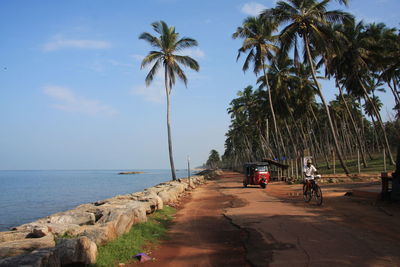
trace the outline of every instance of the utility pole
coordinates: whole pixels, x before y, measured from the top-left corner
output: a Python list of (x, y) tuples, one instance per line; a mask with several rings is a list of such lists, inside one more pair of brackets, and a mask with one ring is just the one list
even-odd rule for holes
[(187, 160), (188, 172), (188, 177), (189, 187), (191, 187), (191, 178), (190, 175), (191, 177), (190, 172), (190, 158), (191, 157), (187, 156)]

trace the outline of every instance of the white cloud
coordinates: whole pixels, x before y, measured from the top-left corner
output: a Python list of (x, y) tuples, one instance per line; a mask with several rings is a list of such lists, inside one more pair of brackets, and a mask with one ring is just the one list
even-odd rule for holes
[(104, 104), (97, 100), (93, 100), (85, 98), (75, 94), (74, 92), (67, 88), (59, 86), (46, 86), (43, 90), (44, 94), (60, 102), (51, 106), (56, 109), (61, 110), (68, 112), (72, 112), (85, 114), (90, 115), (96, 115), (100, 114), (113, 116), (119, 113), (116, 110), (110, 106)]
[(141, 61), (140, 62), (146, 57), (144, 55), (134, 54), (132, 55), (129, 56), (137, 61)]
[[(134, 95), (142, 97), (145, 101), (155, 103), (162, 103), (165, 95), (164, 78), (164, 73), (161, 67), (156, 73), (152, 82), (149, 86), (143, 85), (136, 86), (131, 90), (131, 94)], [(151, 69), (152, 65), (147, 65), (142, 71), (147, 75)]]
[(241, 8), (241, 12), (247, 15), (256, 16), (258, 16), (261, 12), (267, 8), (267, 7), (262, 4), (255, 2), (248, 2), (250, 3), (245, 3)]
[(155, 81), (149, 86), (144, 85), (135, 87), (131, 92), (132, 95), (135, 95), (143, 97), (145, 101), (156, 103), (162, 103), (164, 99), (165, 93), (165, 88), (163, 82), (159, 79)]
[(192, 57), (196, 59), (200, 59), (205, 57), (205, 54), (201, 49), (197, 48), (188, 48), (179, 52), (180, 55), (183, 55)]
[(128, 69), (133, 69), (135, 65), (134, 65), (133, 61), (132, 63), (126, 63), (111, 59), (103, 59), (105, 60), (101, 60), (95, 61), (87, 67), (90, 69), (90, 70), (98, 72), (104, 72), (109, 69), (112, 68), (119, 68), (124, 70)]
[(79, 49), (105, 49), (111, 47), (111, 45), (109, 42), (100, 40), (75, 39), (67, 39), (65, 38), (61, 35), (56, 35), (51, 38), (51, 40), (43, 45), (43, 50), (46, 51), (53, 51), (57, 50), (70, 48)]

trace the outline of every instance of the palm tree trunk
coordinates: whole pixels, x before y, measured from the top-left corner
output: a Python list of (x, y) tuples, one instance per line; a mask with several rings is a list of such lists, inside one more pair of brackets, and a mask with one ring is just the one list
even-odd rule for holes
[[(291, 132), (285, 119), (284, 120), (285, 126), (288, 134), (289, 136), (289, 138), (293, 146), (293, 151), (296, 152), (297, 150), (296, 142), (294, 140), (292, 136)], [(289, 156), (288, 154), (287, 156)]]
[(264, 60), (262, 57), (261, 61), (265, 82), (267, 89), (268, 93), (268, 97), (271, 111), (271, 114), (273, 119), (276, 142), (276, 146), (278, 149), (278, 157), (282, 156), (279, 150), (279, 138), (275, 114), (272, 102), (271, 92), (270, 88), (267, 74), (265, 70)]
[[(310, 109), (308, 110), (310, 110), (314, 120), (317, 127), (318, 132), (321, 134), (319, 134), (321, 137), (322, 133), (322, 132), (319, 124), (315, 113), (313, 109), (313, 106), (311, 105), (309, 105)], [(322, 155), (322, 152), (327, 160), (327, 157), (325, 152), (326, 151), (321, 148), (322, 142), (319, 142), (319, 144), (317, 144), (318, 147)], [(315, 140), (317, 140), (316, 138)], [(314, 135), (315, 137), (315, 134)]]
[(282, 134), (280, 130), (278, 128), (278, 132), (279, 136), (282, 149), (283, 153), (284, 154), (280, 156), (284, 156), (287, 157), (288, 154), (286, 149), (285, 142), (283, 140)]
[(169, 155), (171, 171), (172, 179), (175, 180), (176, 180), (176, 174), (175, 170), (173, 157), (172, 142), (171, 132), (170, 119), (170, 95), (171, 91), (169, 87), (168, 76), (168, 70), (165, 66), (165, 84), (167, 99), (167, 123), (168, 139), (168, 143)]
[(391, 152), (389, 143), (387, 137), (386, 131), (385, 129), (379, 113), (375, 105), (368, 94), (366, 89), (364, 85), (360, 79), (359, 81), (364, 92), (364, 94), (367, 99), (371, 104), (372, 106), (377, 119), (380, 127), (382, 131), (384, 139), (384, 144), (386, 148), (386, 152), (389, 157), (391, 166), (392, 165), (395, 165), (395, 163)]
[[(396, 104), (399, 105), (400, 105), (400, 97), (399, 95), (394, 88), (393, 86), (392, 88), (390, 81), (387, 83), (392, 92), (393, 96), (394, 94)], [(395, 86), (395, 82), (393, 82), (394, 84)]]
[(348, 106), (346, 99), (344, 97), (341, 85), (336, 81), (336, 83), (338, 87), (340, 95), (345, 105), (347, 111), (350, 118), (353, 129), (356, 136), (357, 143), (361, 153), (363, 164), (364, 168), (367, 168), (367, 163), (365, 158), (365, 154), (363, 150), (363, 147), (361, 142), (360, 135), (358, 131), (356, 126), (355, 121)]
[(342, 167), (346, 174), (349, 174), (349, 171), (344, 161), (343, 160), (342, 154), (340, 150), (335, 132), (331, 118), (329, 110), (329, 108), (323, 95), (319, 84), (316, 77), (314, 65), (311, 56), (308, 39), (307, 34), (304, 34), (303, 37), (306, 49), (306, 52), (310, 66), (312, 71), (312, 75), (313, 79), (318, 91), (318, 93), (324, 106), (326, 111), (329, 124), (333, 138), (335, 147), (337, 154), (338, 157)]
[[(297, 131), (300, 133), (300, 130), (294, 118), (292, 110), (290, 109), (288, 101), (285, 101), (286, 105), (286, 107), (288, 111), (293, 122), (293, 124)], [(304, 150), (306, 146), (304, 133), (301, 134), (303, 134), (301, 138), (300, 138), (302, 142), (303, 146), (303, 148)], [(294, 150), (297, 151), (297, 150), (298, 149)]]

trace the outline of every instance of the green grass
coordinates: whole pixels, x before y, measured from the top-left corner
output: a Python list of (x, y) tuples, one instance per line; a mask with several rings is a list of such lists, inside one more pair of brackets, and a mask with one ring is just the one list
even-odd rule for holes
[[(372, 155), (373, 159), (371, 161), (367, 155), (367, 162), (368, 168), (363, 168), (361, 157), (360, 158), (360, 169), (361, 173), (379, 173), (384, 171), (384, 164), (383, 155), (379, 154)], [(318, 171), (323, 174), (333, 174), (333, 161), (330, 161), (331, 168), (329, 169), (327, 168), (325, 160), (319, 159), (318, 162)], [(357, 159), (356, 156), (352, 159), (348, 159), (345, 161), (348, 168), (349, 168), (350, 172), (355, 174), (358, 173)], [(344, 173), (342, 168), (338, 159), (336, 159), (335, 164), (336, 174), (340, 174)], [(388, 157), (386, 160), (386, 170), (389, 172), (394, 171), (395, 166), (390, 165)]]
[(167, 232), (172, 223), (176, 210), (173, 208), (168, 206), (164, 206), (164, 209), (156, 211), (155, 213), (149, 216), (147, 222), (134, 225), (129, 232), (106, 244), (98, 247), (98, 252), (97, 263), (91, 266), (106, 267), (114, 266), (119, 263), (126, 263), (132, 260), (132, 256), (145, 251), (149, 246), (157, 244), (161, 240), (165, 240), (167, 237)]

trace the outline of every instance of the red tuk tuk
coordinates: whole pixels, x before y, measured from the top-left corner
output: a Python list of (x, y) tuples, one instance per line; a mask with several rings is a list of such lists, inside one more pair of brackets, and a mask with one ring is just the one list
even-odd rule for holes
[(247, 185), (259, 185), (263, 188), (266, 188), (267, 184), (269, 183), (271, 178), (274, 173), (273, 169), (279, 168), (282, 169), (287, 169), (289, 166), (281, 163), (277, 161), (269, 159), (263, 159), (262, 162), (253, 162), (244, 164), (244, 170), (245, 176), (243, 180), (243, 186), (247, 188)]
[(267, 162), (255, 162), (251, 163), (248, 163), (244, 164), (244, 170), (245, 176), (243, 182), (243, 186), (247, 188), (247, 185), (260, 185), (262, 189), (263, 188), (266, 188), (267, 184), (268, 184), (270, 179), (270, 175), (269, 171), (268, 164)]

